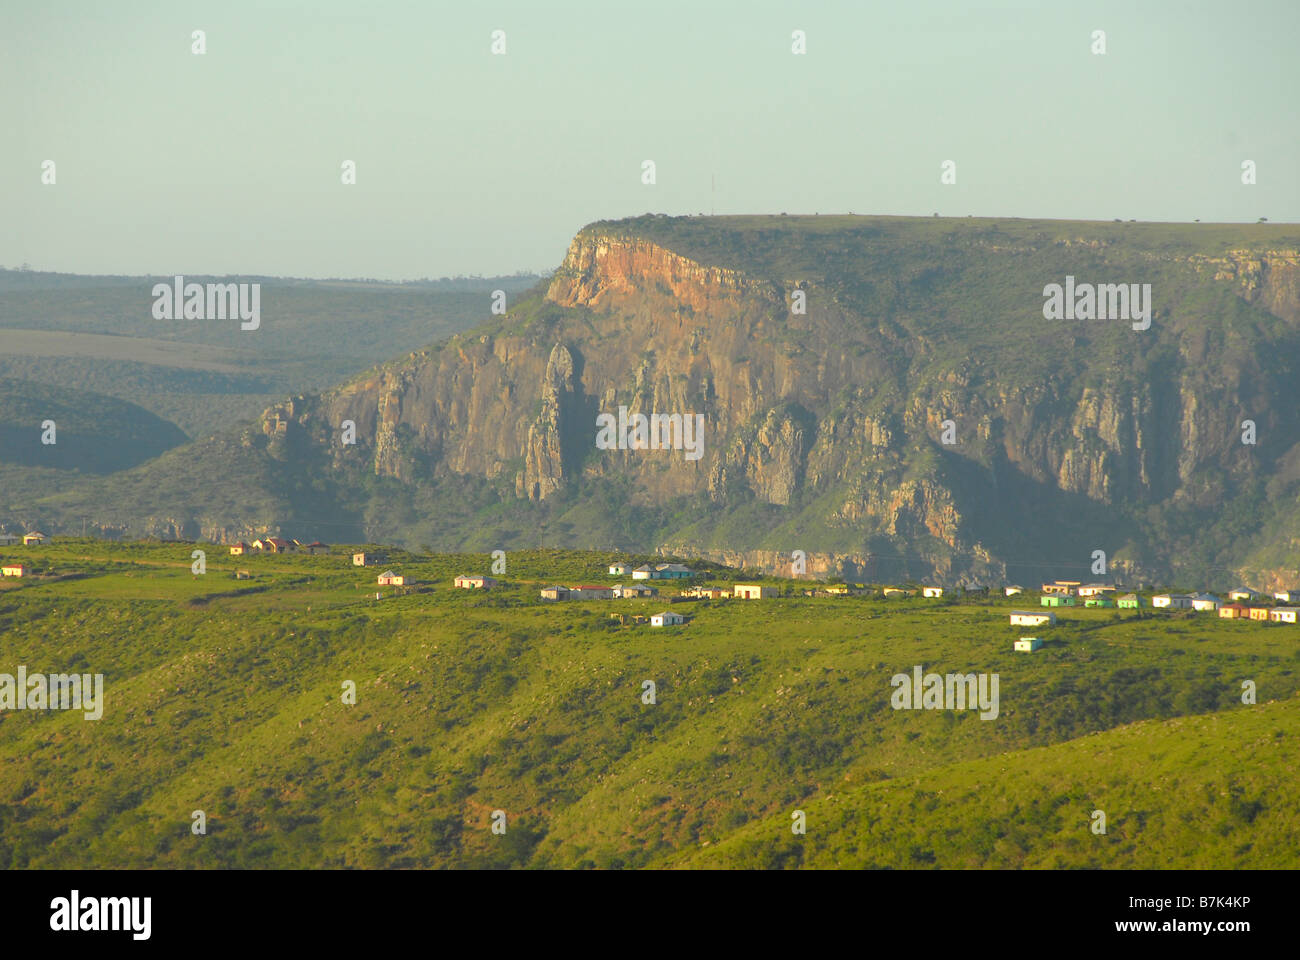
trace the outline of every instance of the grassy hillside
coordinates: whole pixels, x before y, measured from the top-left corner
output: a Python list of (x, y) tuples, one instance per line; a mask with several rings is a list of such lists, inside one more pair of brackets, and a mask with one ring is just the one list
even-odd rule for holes
[[(1296, 866), (1294, 783), (1300, 629), (1182, 614), (1066, 609), (1040, 652), (1016, 655), (1006, 612), (1036, 599), (943, 601), (803, 597), (807, 583), (769, 581), (788, 596), (759, 602), (703, 601), (672, 606), (694, 616), (686, 626), (661, 630), (612, 622), (609, 612), (648, 614), (668, 607), (666, 600), (542, 603), (541, 584), (605, 582), (609, 554), (555, 551), (510, 553), (504, 589), (480, 594), (451, 587), (457, 572), (489, 572), (488, 554), (425, 556), (390, 550), (388, 564), (432, 589), (377, 588), (374, 569), (353, 568), (345, 546), (324, 557), (234, 557), (209, 544), (205, 575), (191, 573), (193, 543), (121, 543), (68, 539), (45, 548), (4, 548), (0, 556), (23, 556), (41, 576), (0, 583), (0, 671), (104, 673), (105, 715), (95, 722), (67, 713), (0, 711), (0, 863), (13, 868), (71, 866), (645, 867), (711, 865), (1040, 866)], [(890, 677), (920, 664), (929, 672), (996, 672), (1000, 678), (1000, 715), (891, 709)], [(1111, 830), (1103, 839), (1087, 832), (1087, 814), (1105, 809)], [(809, 835), (795, 839), (787, 826), (795, 806), (808, 812)], [(1241, 704), (1242, 679), (1256, 683), (1260, 706)], [(192, 811), (207, 814), (207, 836), (190, 833)], [(494, 810), (508, 815), (504, 837), (489, 831)], [(356, 683), (356, 705), (340, 702), (344, 680)], [(655, 681), (657, 703), (642, 702), (643, 681)], [(710, 567), (720, 582), (739, 575)]]
[[(1300, 758), (1290, 742), (1300, 733), (1300, 703), (1294, 698), (1231, 712), (1131, 724), (1066, 743), (936, 768), (915, 776), (865, 785), (847, 782), (837, 791), (804, 803), (808, 832), (795, 836), (788, 813), (767, 818), (669, 859), (671, 866), (709, 869), (782, 867), (896, 869), (923, 868), (1178, 869), (1295, 868), (1300, 826), (1293, 791)], [(1098, 809), (1106, 816), (1104, 834), (1092, 830)]]

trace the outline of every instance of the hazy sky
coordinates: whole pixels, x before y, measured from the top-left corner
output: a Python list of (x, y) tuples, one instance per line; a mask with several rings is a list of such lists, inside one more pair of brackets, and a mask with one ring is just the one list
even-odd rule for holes
[[(925, 2), (709, 2), (437, 2), (70, 2), (5, 0), (0, 15), (0, 265), (88, 273), (212, 273), (407, 278), (548, 269), (558, 263), (574, 231), (592, 220), (640, 214), (834, 212), (1172, 220), (1300, 221), (1300, 124), (1298, 117), (1300, 2)], [(1256, 161), (1258, 184), (1242, 186), (1241, 162)], [(490, 53), (492, 30), (506, 31), (506, 55)], [(957, 184), (939, 183), (944, 160), (956, 161)], [(807, 54), (791, 54), (791, 33), (806, 31)], [(339, 182), (345, 159), (357, 164), (357, 184)], [(641, 163), (655, 161), (657, 184), (641, 184)], [(206, 30), (206, 54), (191, 53), (194, 29)], [(56, 185), (40, 183), (45, 160), (56, 161)], [(1106, 55), (1090, 52), (1096, 29), (1106, 31)]]

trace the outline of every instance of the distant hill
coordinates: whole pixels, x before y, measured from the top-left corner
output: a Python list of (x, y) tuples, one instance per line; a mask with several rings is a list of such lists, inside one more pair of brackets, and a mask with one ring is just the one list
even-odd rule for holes
[[(34, 467), (88, 474), (104, 474), (136, 466), (188, 441), (187, 436), (174, 424), (134, 404), (84, 390), (32, 381), (0, 379), (0, 467)], [(52, 443), (43, 442), (46, 421), (53, 421)]]
[(538, 277), (471, 278), (403, 284), (356, 281), (319, 281), (248, 277), (186, 277), (195, 283), (242, 281), (262, 283), (262, 325), (257, 331), (241, 331), (237, 322), (156, 320), (152, 314), (152, 286), (171, 277), (93, 277), (0, 269), (0, 377), (69, 383), (136, 403), (176, 423), (193, 437), (202, 437), (257, 416), (271, 402), (291, 393), (324, 389), (370, 365), (464, 329), (487, 316), (494, 288), (512, 294), (538, 282)]
[[(726, 561), (754, 557), (775, 570), (803, 549), (829, 574), (949, 581), (1087, 577), (1095, 550), (1105, 551), (1110, 575), (1225, 587), (1244, 577), (1292, 586), (1300, 560), (1300, 405), (1294, 387), (1300, 350), (1300, 229), (1291, 225), (1150, 224), (978, 219), (766, 216), (633, 219), (593, 224), (580, 231), (552, 279), (511, 300), (507, 315), (352, 377), (336, 387), (274, 403), (254, 425), (42, 506), (96, 517), (111, 509), (141, 534), (176, 528), (215, 536), (284, 523), (325, 536), (330, 525), (371, 538), (450, 548), (536, 545), (665, 548)], [(1153, 308), (1149, 330), (1135, 330), (1130, 320), (1045, 320), (1044, 289), (1071, 278), (1087, 284), (1151, 284)], [(596, 415), (631, 413), (702, 414), (706, 430), (699, 460), (682, 452), (597, 449)], [(237, 480), (257, 487), (236, 515), (222, 509), (228, 474), (170, 493), (190, 464), (228, 459), (233, 448), (249, 461)], [(1241, 443), (1246, 419), (1254, 421), (1258, 444)], [(343, 422), (356, 423), (356, 444), (342, 444)], [(791, 311), (796, 290), (806, 298), (806, 313)], [(160, 494), (147, 510), (143, 490)]]

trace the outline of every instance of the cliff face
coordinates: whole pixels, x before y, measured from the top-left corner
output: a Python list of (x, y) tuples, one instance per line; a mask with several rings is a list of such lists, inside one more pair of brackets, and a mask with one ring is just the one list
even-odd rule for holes
[[(672, 550), (780, 571), (796, 548), (807, 552), (810, 572), (828, 575), (1031, 581), (1036, 575), (1083, 576), (1095, 548), (1131, 575), (1161, 577), (1189, 556), (1237, 575), (1294, 586), (1300, 539), (1300, 421), (1294, 358), (1300, 354), (1300, 237), (1270, 224), (1203, 232), (1193, 226), (886, 218), (650, 218), (593, 225), (577, 234), (551, 281), (472, 332), (385, 364), (330, 391), (282, 400), (230, 447), (196, 445), (172, 458), (145, 533), (230, 539), (268, 532), (302, 533), (316, 517), (321, 537), (364, 536), (451, 548), (483, 541)], [(1136, 333), (1127, 322), (1043, 320), (1043, 286), (1070, 276), (1093, 282), (1151, 282), (1154, 307), (1151, 329)], [(665, 450), (652, 430), (601, 446), (601, 415), (631, 424), (665, 415)], [(1253, 421), (1257, 444), (1242, 443), (1246, 420)], [(203, 495), (207, 474), (224, 479)], [(699, 415), (703, 432), (684, 435)], [(148, 476), (131, 489), (154, 489)]]
[(524, 450), (524, 470), (516, 477), (516, 494), (534, 501), (542, 500), (559, 490), (567, 477), (561, 430), (574, 399), (574, 361), (571, 353), (562, 344), (556, 344), (549, 357), (541, 387), (541, 408), (536, 419), (529, 427)]
[(1186, 260), (1199, 272), (1213, 274), (1214, 279), (1235, 284), (1244, 299), (1278, 316), (1296, 316), (1300, 311), (1300, 258), (1295, 250), (1281, 249), (1257, 253), (1246, 250), (1229, 250), (1222, 257), (1194, 256)]
[[(318, 436), (324, 436), (323, 424), (357, 423), (356, 450), (335, 446), (336, 461), (360, 454), (377, 474), (407, 481), (419, 469), (492, 477), (513, 467), (516, 495), (534, 501), (546, 500), (575, 477), (597, 478), (618, 472), (633, 475), (641, 495), (650, 500), (708, 493), (720, 500), (744, 490), (771, 504), (787, 504), (800, 486), (816, 427), (802, 411), (827, 402), (830, 390), (871, 375), (881, 364), (876, 358), (792, 358), (767, 336), (783, 322), (771, 314), (780, 305), (771, 285), (748, 280), (736, 271), (704, 267), (650, 244), (591, 235), (576, 241), (545, 295), (548, 304), (606, 311), (596, 321), (587, 313), (560, 321), (548, 338), (532, 334), (492, 334), (454, 341), (441, 350), (413, 357), (323, 396), (314, 409)], [(622, 406), (629, 416), (703, 414), (705, 423), (699, 459), (688, 458), (683, 449), (596, 450), (596, 414), (617, 414)], [(296, 420), (283, 404), (269, 410), (262, 420), (272, 432)]]
[[(679, 502), (710, 503), (723, 513), (746, 502), (778, 510), (762, 514), (773, 525), (796, 520), (809, 531), (796, 546), (854, 566), (876, 551), (910, 557), (908, 570), (1006, 572), (1007, 551), (1046, 548), (1047, 539), (1007, 532), (1009, 521), (1052, 527), (1055, 510), (1099, 519), (1112, 539), (1122, 515), (1162, 502), (1208, 506), (1264, 475), (1272, 460), (1241, 444), (1241, 421), (1249, 416), (1281, 453), (1299, 439), (1279, 381), (1289, 369), (1274, 359), (1269, 338), (1293, 336), (1300, 314), (1298, 256), (1290, 250), (1177, 258), (1140, 254), (1183, 284), (1225, 293), (1245, 311), (1235, 326), (1216, 328), (1182, 301), (1163, 300), (1152, 332), (1136, 335), (1125, 326), (1059, 329), (1009, 324), (1005, 337), (961, 338), (985, 318), (958, 315), (943, 294), (974, 268), (1016, 271), (1018, 256), (1109, 256), (1107, 242), (975, 243), (960, 271), (932, 267), (868, 284), (844, 281), (830, 263), (781, 276), (703, 262), (626, 229), (595, 227), (580, 232), (542, 296), (521, 304), (503, 322), (392, 364), (318, 398), (301, 398), (270, 409), (262, 420), (267, 437), (292, 444), (294, 431), (328, 453), (332, 466), (359, 465), (379, 476), (417, 485), (455, 474), (504, 481), (518, 500), (542, 504), (564, 491), (596, 489), (615, 478), (629, 482), (628, 504), (662, 508)], [(704, 427), (698, 459), (679, 449), (598, 449), (597, 415), (702, 415)], [(674, 546), (716, 556), (759, 556), (770, 536), (760, 525), (734, 544), (673, 539)], [(1069, 261), (1030, 275), (1030, 289), (1076, 268)], [(356, 422), (356, 445), (344, 446), (334, 437), (345, 419)], [(790, 310), (790, 294), (799, 288), (809, 300), (806, 314)], [(942, 303), (943, 325), (911, 318)], [(1042, 305), (1035, 297), (1021, 308), (1030, 315)]]
[(649, 287), (655, 287), (682, 307), (716, 316), (734, 313), (744, 296), (757, 293), (774, 295), (773, 287), (757, 284), (736, 270), (717, 267), (707, 267), (642, 239), (583, 233), (575, 238), (547, 290), (545, 299), (560, 306), (598, 309), (643, 296)]

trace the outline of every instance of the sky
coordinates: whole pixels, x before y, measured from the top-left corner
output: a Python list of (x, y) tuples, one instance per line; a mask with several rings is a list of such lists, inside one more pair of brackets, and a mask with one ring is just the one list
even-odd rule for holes
[[(405, 279), (552, 270), (579, 228), (595, 220), (644, 214), (840, 213), (1200, 221), (1300, 221), (1299, 2), (985, 2), (958, 0), (551, 2), (281, 2), (15, 2), (0, 5), (0, 265), (75, 273), (264, 275)], [(1255, 161), (1256, 184), (1241, 183), (1245, 160)], [(341, 183), (344, 161), (356, 164), (356, 183)], [(941, 183), (942, 163), (954, 162), (956, 183)], [(491, 52), (495, 30), (505, 31), (505, 54)], [(806, 54), (791, 53), (796, 29), (806, 36)], [(204, 30), (206, 53), (193, 53), (194, 30)], [(655, 162), (655, 183), (642, 183), (645, 160)], [(1105, 31), (1105, 54), (1093, 53), (1095, 30)], [(52, 159), (55, 183), (41, 182)]]

